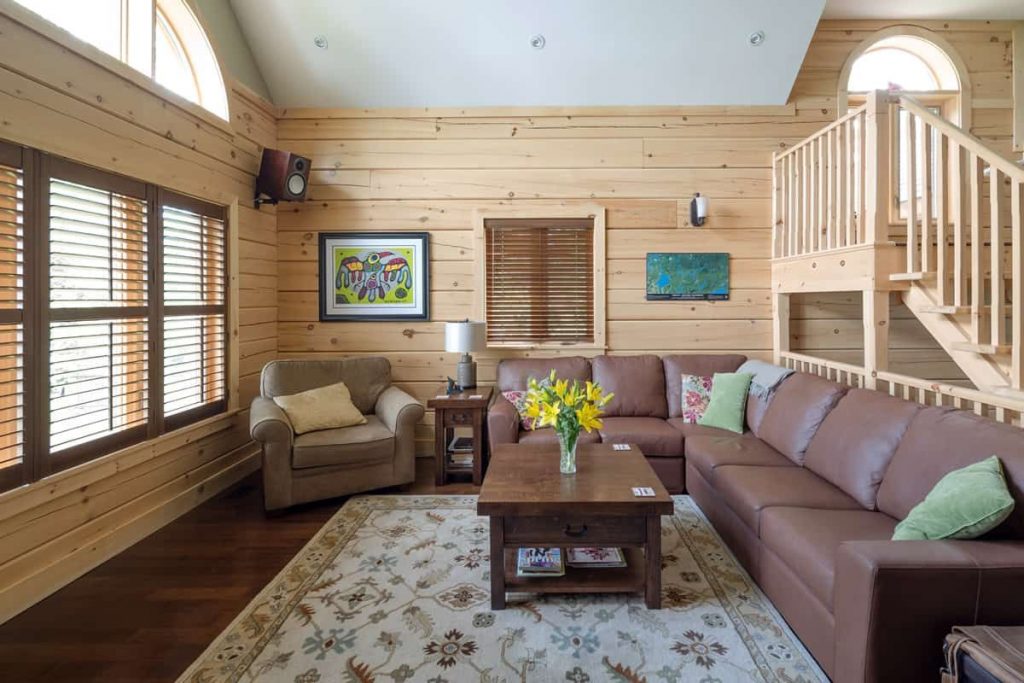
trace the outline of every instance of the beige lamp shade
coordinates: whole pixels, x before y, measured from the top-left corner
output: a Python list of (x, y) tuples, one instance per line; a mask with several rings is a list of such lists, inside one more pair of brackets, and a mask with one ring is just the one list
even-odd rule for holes
[(469, 353), (485, 349), (486, 345), (486, 322), (467, 321), (457, 322), (447, 322), (445, 328), (445, 351), (455, 353)]

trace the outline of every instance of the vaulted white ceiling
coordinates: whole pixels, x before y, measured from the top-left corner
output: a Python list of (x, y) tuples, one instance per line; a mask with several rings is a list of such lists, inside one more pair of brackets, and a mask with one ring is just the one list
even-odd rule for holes
[(1024, 0), (828, 0), (824, 15), (825, 19), (898, 19), (983, 20), (1024, 20)]
[[(537, 105), (586, 106), (610, 105), (785, 104), (826, 0), (362, 0), (230, 0), (276, 105), (288, 107), (413, 107)], [(754, 48), (747, 39), (755, 31), (764, 31), (764, 43)], [(531, 47), (532, 36), (544, 35), (544, 49)], [(326, 39), (326, 49), (313, 44), (318, 35)]]

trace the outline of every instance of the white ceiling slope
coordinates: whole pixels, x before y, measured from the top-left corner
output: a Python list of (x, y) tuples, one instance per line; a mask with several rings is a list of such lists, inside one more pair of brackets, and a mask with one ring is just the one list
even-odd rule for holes
[[(290, 0), (230, 0), (276, 104), (287, 107), (362, 107), (680, 105), (785, 104), (826, 0)], [(767, 36), (760, 47), (749, 46), (747, 36), (760, 29)], [(543, 34), (547, 45), (539, 51), (529, 44), (535, 34)], [(313, 45), (318, 34), (328, 39), (327, 50)]]
[(894, 19), (923, 20), (927, 19), (948, 20), (1024, 20), (1024, 0), (828, 0), (824, 15), (825, 19)]

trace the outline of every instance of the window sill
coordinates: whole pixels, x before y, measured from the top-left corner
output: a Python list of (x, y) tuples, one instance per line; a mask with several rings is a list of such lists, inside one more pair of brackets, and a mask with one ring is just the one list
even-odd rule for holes
[(489, 350), (535, 350), (556, 351), (560, 350), (583, 351), (590, 351), (601, 353), (607, 351), (607, 346), (602, 344), (596, 343), (563, 344), (555, 343), (543, 343), (537, 344), (508, 342), (510, 343), (489, 343), (486, 348)]

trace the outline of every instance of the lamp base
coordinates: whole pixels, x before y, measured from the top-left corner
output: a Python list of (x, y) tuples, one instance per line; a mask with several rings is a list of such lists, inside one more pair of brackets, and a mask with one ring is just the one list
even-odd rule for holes
[(468, 389), (476, 387), (476, 364), (473, 360), (470, 354), (466, 353), (462, 357), (457, 365), (456, 383), (460, 389)]

